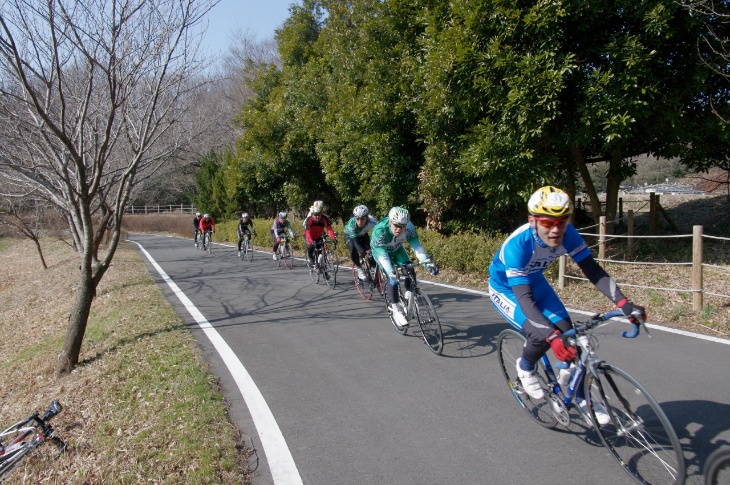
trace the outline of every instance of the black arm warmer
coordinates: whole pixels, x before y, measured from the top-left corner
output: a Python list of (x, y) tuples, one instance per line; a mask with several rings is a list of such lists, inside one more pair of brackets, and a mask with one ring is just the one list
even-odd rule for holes
[(595, 260), (592, 256), (588, 256), (577, 264), (588, 279), (594, 286), (613, 302), (616, 303), (625, 298), (625, 297), (614, 281), (600, 265)]
[(511, 287), (523, 313), (532, 325), (534, 338), (539, 341), (545, 340), (556, 328), (543, 314), (537, 305), (534, 298), (531, 285), (526, 284)]

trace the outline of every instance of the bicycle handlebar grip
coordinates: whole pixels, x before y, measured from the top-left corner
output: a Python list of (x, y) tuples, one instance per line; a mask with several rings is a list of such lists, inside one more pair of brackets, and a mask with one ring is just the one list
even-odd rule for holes
[(633, 326), (633, 330), (631, 331), (626, 331), (622, 332), (622, 336), (625, 338), (633, 338), (637, 337), (640, 332), (640, 325), (638, 324), (632, 324)]

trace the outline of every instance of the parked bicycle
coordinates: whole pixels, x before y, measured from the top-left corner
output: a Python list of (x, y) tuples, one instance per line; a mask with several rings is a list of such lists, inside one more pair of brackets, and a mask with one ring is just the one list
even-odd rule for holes
[[(398, 286), (399, 296), (398, 304), (409, 323), (414, 320), (418, 323), (423, 340), (435, 354), (440, 355), (443, 349), (443, 336), (440, 321), (435, 309), (429, 297), (418, 287), (415, 268), (419, 263), (415, 261), (407, 261), (398, 268), (400, 282)], [(387, 295), (386, 286), (387, 277), (378, 269), (376, 276), (376, 284), (381, 294), (385, 296), (385, 303), (392, 324), (400, 334), (405, 335), (410, 325), (398, 326), (391, 312), (391, 302)]]
[(9, 427), (0, 433), (0, 481), (4, 480), (15, 468), (39, 446), (48, 441), (54, 442), (58, 450), (55, 459), (65, 450), (66, 445), (57, 435), (55, 430), (48, 421), (61, 411), (63, 406), (55, 399), (41, 417), (35, 413)]
[(336, 277), (339, 264), (339, 260), (336, 251), (337, 240), (332, 241), (332, 249), (330, 249), (326, 233), (320, 239), (315, 242), (313, 253), (314, 265), (309, 267), (310, 278), (317, 284), (322, 278), (330, 288), (334, 289), (336, 282)]
[(293, 265), (293, 256), (290, 244), (289, 243), (289, 237), (285, 234), (281, 234), (283, 235), (279, 236), (280, 240), (279, 246), (277, 251), (277, 255), (276, 262), (277, 267), (281, 266), (282, 262), (287, 269), (292, 269)]
[[(628, 474), (641, 483), (650, 484), (685, 483), (685, 464), (682, 449), (673, 427), (661, 408), (645, 388), (626, 372), (597, 357), (598, 339), (590, 331), (614, 317), (624, 317), (620, 309), (602, 315), (597, 315), (587, 322), (574, 322), (574, 328), (562, 334), (568, 344), (577, 346), (580, 350), (574, 370), (565, 389), (561, 388), (547, 354), (538, 363), (537, 374), (546, 393), (544, 398), (537, 400), (530, 398), (523, 388), (516, 371), (515, 363), (522, 355), (525, 336), (512, 329), (503, 330), (498, 337), (499, 359), (505, 379), (515, 399), (531, 418), (541, 425), (549, 428), (560, 424), (566, 427), (572, 422), (570, 413), (582, 382), (584, 396), (588, 405), (586, 415), (576, 406), (589, 425), (595, 428), (603, 443)], [(605, 425), (598, 421), (595, 410), (600, 405), (611, 418)], [(631, 332), (622, 332), (625, 338), (635, 338), (644, 322), (639, 322)]]
[(706, 461), (704, 474), (705, 476), (705, 485), (725, 485), (730, 484), (730, 446), (721, 446), (710, 454)]
[(253, 249), (251, 243), (251, 238), (249, 234), (243, 234), (243, 240), (241, 244), (241, 249), (239, 252), (239, 256), (242, 261), (248, 260), (250, 263), (253, 259)]
[(364, 280), (359, 277), (356, 266), (352, 263), (352, 273), (355, 286), (358, 292), (363, 299), (368, 300), (372, 299), (373, 292), (376, 287), (376, 273), (377, 265), (371, 265), (370, 260), (372, 257), (370, 251), (368, 250), (365, 257), (360, 256), (360, 266), (365, 276)]
[(206, 230), (203, 234), (203, 243), (202, 248), (207, 254), (211, 254), (212, 238), (212, 231), (208, 230)]

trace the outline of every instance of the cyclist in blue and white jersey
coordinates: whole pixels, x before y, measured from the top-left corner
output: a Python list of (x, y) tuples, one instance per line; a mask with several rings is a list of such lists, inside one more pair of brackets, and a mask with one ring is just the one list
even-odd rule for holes
[[(345, 243), (349, 253), (351, 260), (355, 266), (356, 272), (359, 279), (365, 280), (366, 276), (360, 264), (360, 255), (365, 258), (367, 252), (370, 251), (370, 240), (369, 231), (377, 224), (377, 220), (373, 216), (369, 214), (369, 209), (364, 205), (359, 205), (353, 209), (353, 217), (345, 224), (344, 231)], [(375, 263), (371, 255), (371, 264), (373, 268)]]
[[(409, 212), (401, 207), (393, 207), (389, 212), (388, 217), (381, 219), (373, 229), (370, 242), (372, 253), (384, 276), (388, 278), (387, 289), (389, 299), (391, 303), (390, 311), (392, 312), (395, 323), (400, 327), (407, 325), (407, 318), (398, 308), (399, 297), (397, 289), (398, 285), (398, 276), (396, 268), (409, 261), (410, 257), (402, 244), (407, 240), (416, 255), (420, 263), (434, 275), (438, 274), (439, 268), (428, 256), (421, 244), (414, 225), (409, 221)], [(406, 295), (410, 293), (410, 288), (406, 287)]]
[[(489, 270), (489, 295), (495, 307), (510, 324), (524, 333), (527, 339), (522, 356), (516, 363), (518, 375), (528, 395), (534, 399), (543, 399), (545, 394), (535, 373), (536, 363), (550, 347), (558, 360), (571, 363), (578, 352), (574, 347), (565, 345), (559, 335), (572, 328), (572, 322), (566, 308), (542, 273), (558, 257), (567, 254), (576, 262), (591, 283), (620, 308), (630, 320), (634, 310), (645, 318), (644, 308), (629, 301), (620, 290), (615, 282), (595, 260), (582, 237), (569, 221), (573, 208), (570, 198), (563, 190), (546, 185), (534, 193), (528, 201), (528, 222), (516, 230), (507, 238), (494, 258)], [(605, 412), (594, 408), (599, 421), (608, 421), (609, 417)], [(579, 403), (585, 412), (585, 400)]]
[(279, 212), (277, 217), (274, 221), (270, 230), (273, 244), (272, 249), (272, 258), (275, 260), (280, 257), (277, 253), (282, 236), (287, 232), (289, 233), (291, 240), (295, 239), (295, 235), (287, 218), (287, 212), (283, 211)]

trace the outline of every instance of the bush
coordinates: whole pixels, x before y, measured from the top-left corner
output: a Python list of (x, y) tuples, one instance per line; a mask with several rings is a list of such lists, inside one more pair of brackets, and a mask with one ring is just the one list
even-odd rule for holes
[(493, 258), (506, 236), (499, 234), (469, 233), (462, 233), (446, 236), (434, 231), (419, 229), (419, 239), (429, 255), (431, 255), (440, 267), (462, 272), (479, 273), (486, 273)]

